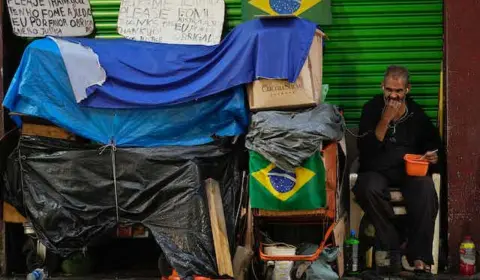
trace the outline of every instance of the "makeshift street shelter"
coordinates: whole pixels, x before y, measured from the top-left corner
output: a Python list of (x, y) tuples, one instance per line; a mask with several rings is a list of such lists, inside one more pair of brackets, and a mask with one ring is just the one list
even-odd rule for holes
[[(8, 200), (27, 216), (41, 241), (50, 250), (64, 256), (88, 247), (95, 239), (119, 224), (141, 224), (148, 227), (173, 268), (182, 276), (198, 275), (217, 276), (218, 254), (214, 254), (211, 227), (206, 207), (204, 179), (215, 178), (220, 184), (228, 243), (233, 248), (235, 231), (234, 218), (239, 214), (237, 194), (242, 186), (238, 162), (244, 147), (229, 146), (230, 138), (244, 134), (248, 123), (243, 85), (260, 78), (296, 80), (307, 58), (316, 30), (315, 24), (299, 19), (255, 20), (239, 26), (218, 46), (208, 47), (167, 45), (118, 40), (67, 39), (49, 38), (34, 41), (27, 49), (3, 104), (15, 116), (18, 126), (23, 125), (18, 115), (44, 119), (93, 143), (82, 143), (22, 135), (16, 149), (10, 154), (4, 183), (8, 190)], [(315, 152), (320, 160), (320, 142), (340, 140), (343, 133), (343, 119), (333, 107), (321, 106), (327, 112), (326, 125), (333, 125), (334, 132), (311, 129), (313, 143), (299, 145), (305, 150), (296, 163), (302, 162)], [(320, 206), (326, 206), (329, 221), (336, 220), (336, 208), (330, 205), (337, 202), (331, 182), (325, 185), (325, 170), (319, 168), (316, 179), (325, 192)], [(315, 110), (303, 113), (323, 118)], [(297, 121), (301, 120), (302, 113), (298, 113)], [(337, 152), (330, 152), (331, 159)], [(132, 52), (136, 56), (124, 56)]]

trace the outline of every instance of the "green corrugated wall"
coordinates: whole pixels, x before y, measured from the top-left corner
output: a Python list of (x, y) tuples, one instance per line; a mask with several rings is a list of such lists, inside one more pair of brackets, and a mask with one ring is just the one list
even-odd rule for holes
[[(385, 67), (390, 64), (399, 64), (407, 66), (411, 70), (412, 94), (424, 108), (429, 116), (435, 120), (437, 113), (443, 43), (443, 0), (332, 0), (333, 25), (324, 28), (329, 38), (326, 44), (324, 63), (324, 83), (331, 85), (327, 101), (343, 106), (348, 124), (355, 125), (360, 115), (361, 107), (371, 96), (380, 92), (380, 84)], [(116, 25), (120, 0), (90, 0), (96, 25), (96, 37), (109, 38), (117, 38)], [(227, 20), (228, 27), (232, 28), (241, 22), (241, 0), (226, 0)]]

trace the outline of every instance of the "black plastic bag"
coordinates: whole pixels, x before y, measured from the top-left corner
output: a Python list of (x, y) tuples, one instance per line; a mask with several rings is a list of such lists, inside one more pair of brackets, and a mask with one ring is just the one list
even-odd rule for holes
[[(22, 173), (22, 188), (26, 213), (42, 242), (50, 249), (62, 255), (67, 255), (83, 249), (97, 238), (117, 225), (117, 213), (120, 223), (125, 224), (140, 223), (149, 228), (170, 263), (181, 276), (196, 275), (216, 276), (217, 272), (208, 209), (204, 188), (204, 179), (213, 178), (220, 182), (229, 238), (233, 247), (235, 197), (240, 185), (240, 175), (237, 167), (235, 154), (215, 144), (192, 147), (128, 148), (101, 147), (93, 145), (78, 144), (67, 141), (36, 137), (22, 137), (19, 146), (19, 154)], [(115, 162), (116, 186), (114, 182), (112, 162)]]
[(23, 196), (21, 188), (21, 180), (18, 156), (18, 151), (16, 149), (20, 135), (19, 129), (14, 129), (5, 134), (0, 141), (0, 174), (2, 174), (2, 178), (1, 182), (2, 186), (2, 200), (7, 202), (16, 208), (19, 213), (25, 215), (23, 205)]

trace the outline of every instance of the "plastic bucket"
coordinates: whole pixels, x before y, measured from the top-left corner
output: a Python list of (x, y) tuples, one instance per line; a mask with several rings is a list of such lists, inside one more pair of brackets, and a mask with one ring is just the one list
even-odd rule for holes
[(421, 159), (423, 155), (407, 154), (404, 157), (405, 162), (406, 166), (406, 171), (407, 175), (412, 176), (426, 176), (428, 171), (429, 163), (426, 159)]

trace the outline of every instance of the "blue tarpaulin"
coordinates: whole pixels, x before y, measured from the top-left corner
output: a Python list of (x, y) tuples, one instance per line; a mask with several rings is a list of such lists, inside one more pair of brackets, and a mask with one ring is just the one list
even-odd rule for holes
[(167, 145), (198, 145), (207, 143), (212, 141), (212, 135), (221, 136), (234, 136), (244, 133), (248, 124), (248, 117), (244, 101), (244, 93), (242, 87), (233, 88), (223, 93), (196, 101), (161, 108), (139, 109), (104, 109), (83, 107), (76, 102), (62, 56), (56, 43), (50, 39), (41, 39), (33, 42), (26, 49), (19, 67), (11, 84), (4, 101), (4, 106), (12, 112), (43, 118), (78, 135), (101, 143), (108, 144), (113, 140), (117, 146), (142, 146), (149, 147)]
[[(98, 81), (100, 85), (87, 86), (80, 89), (74, 87), (75, 95), (84, 97), (76, 100), (85, 106), (100, 108), (128, 108), (177, 104), (187, 102), (222, 92), (230, 88), (251, 82), (258, 78), (287, 79), (293, 83), (297, 78), (308, 54), (316, 28), (314, 23), (298, 18), (287, 19), (257, 19), (239, 25), (217, 46), (203, 46), (160, 44), (134, 41), (124, 39), (114, 40), (82, 39), (70, 38), (69, 41), (79, 43), (85, 47), (85, 56), (97, 54), (101, 66), (106, 72), (106, 81)], [(92, 66), (89, 72), (79, 67), (68, 68), (70, 77), (85, 76), (90, 82), (92, 77), (87, 77), (90, 74), (98, 73), (98, 67)]]

